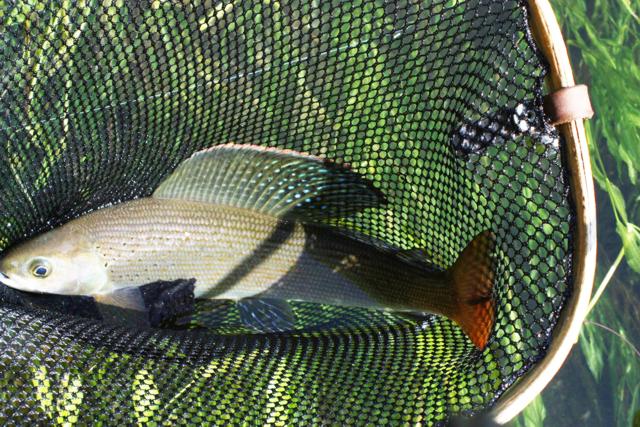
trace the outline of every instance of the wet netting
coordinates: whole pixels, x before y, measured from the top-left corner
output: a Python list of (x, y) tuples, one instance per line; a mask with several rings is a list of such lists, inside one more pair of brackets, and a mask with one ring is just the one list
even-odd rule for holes
[(82, 0), (50, 2), (11, 0), (0, 3), (0, 248), (5, 249), (97, 208), (147, 196), (185, 159), (201, 149), (228, 142), (292, 149), (346, 164), (384, 193), (387, 203), (332, 222), (333, 226), (410, 253), (418, 248), (437, 269), (449, 268), (472, 238), (485, 230), (493, 231), (496, 315), (488, 346), (480, 352), (452, 320), (434, 315), (420, 318), (369, 309), (293, 303), (296, 327), (288, 332), (259, 332), (240, 325), (236, 305), (199, 301), (193, 319), (181, 328), (135, 326), (101, 319), (85, 298), (32, 295), (2, 286), (0, 312), (0, 422), (5, 423), (84, 423), (99, 420), (112, 424), (148, 423), (366, 424), (403, 423), (445, 424), (452, 416), (484, 413), (509, 386), (543, 357), (562, 308), (571, 291), (571, 211), (568, 182), (558, 136), (542, 113), (542, 82), (546, 69), (528, 31), (526, 2), (477, 0), (383, 1)]

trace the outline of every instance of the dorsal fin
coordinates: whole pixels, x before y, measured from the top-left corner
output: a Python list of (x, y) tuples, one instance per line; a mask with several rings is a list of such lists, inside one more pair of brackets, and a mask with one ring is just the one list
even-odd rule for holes
[(167, 199), (182, 199), (244, 208), (275, 216), (314, 219), (348, 216), (358, 211), (384, 203), (384, 197), (369, 181), (344, 166), (320, 158), (297, 152), (251, 145), (224, 144), (195, 153), (192, 157), (184, 161), (156, 190), (152, 197)]

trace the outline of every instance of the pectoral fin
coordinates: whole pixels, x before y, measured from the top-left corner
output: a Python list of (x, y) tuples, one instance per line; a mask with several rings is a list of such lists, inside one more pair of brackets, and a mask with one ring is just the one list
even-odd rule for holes
[(251, 145), (224, 144), (197, 153), (183, 162), (154, 192), (153, 197), (163, 199), (181, 199), (244, 208), (275, 216), (309, 220), (318, 220), (334, 217), (345, 217), (368, 208), (378, 206), (385, 202), (382, 193), (369, 181), (345, 166), (320, 158), (297, 152)]
[(132, 325), (156, 327), (162, 326), (168, 322), (174, 321), (179, 317), (194, 312), (194, 291), (195, 279), (181, 279), (173, 281), (160, 281), (140, 286), (133, 286), (116, 290), (106, 294), (94, 295), (94, 300), (101, 305), (100, 312), (104, 320), (109, 319), (114, 320), (118, 323), (128, 323)]
[(118, 289), (117, 289), (109, 293), (93, 295), (94, 300), (98, 303), (138, 311), (145, 311), (146, 309), (144, 298), (139, 287), (134, 286)]
[(105, 294), (93, 295), (93, 299), (97, 304), (97, 308), (102, 321), (110, 324), (141, 327), (149, 327), (148, 316), (142, 295), (139, 288), (135, 287), (124, 288)]
[(289, 331), (293, 329), (295, 325), (295, 316), (289, 304), (283, 300), (260, 298), (241, 299), (237, 304), (242, 323), (246, 326), (261, 332), (278, 332)]

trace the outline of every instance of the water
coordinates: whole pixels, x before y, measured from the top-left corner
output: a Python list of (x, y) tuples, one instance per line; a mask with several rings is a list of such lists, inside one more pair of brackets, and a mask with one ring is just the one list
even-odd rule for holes
[[(603, 297), (588, 318), (580, 339), (580, 344), (575, 346), (561, 370), (542, 394), (546, 415), (544, 425), (557, 426), (598, 426), (628, 425), (624, 419), (638, 411), (638, 396), (632, 396), (626, 388), (638, 390), (640, 365), (638, 350), (640, 343), (640, 294), (638, 285), (639, 277), (623, 262), (615, 274)], [(599, 246), (596, 286), (610, 267), (620, 248), (620, 240), (615, 231), (615, 225), (607, 194), (599, 190), (597, 194), (598, 206), (598, 224)]]
[[(593, 157), (598, 219), (598, 256), (596, 288), (609, 273), (613, 273), (606, 291), (587, 319), (579, 341), (558, 374), (542, 394), (541, 398), (528, 408), (513, 424), (529, 426), (640, 426), (640, 276), (638, 272), (640, 264), (640, 233), (635, 224), (640, 224), (640, 185), (635, 168), (640, 162), (640, 153), (637, 148), (640, 141), (640, 124), (632, 118), (637, 109), (637, 87), (640, 80), (640, 67), (637, 60), (637, 48), (640, 35), (639, 3), (610, 0), (552, 0), (553, 5), (560, 20), (569, 45), (577, 83), (589, 83), (596, 116), (591, 122), (592, 142), (600, 154), (594, 153)], [(622, 253), (622, 232), (628, 240)], [(624, 67), (618, 67), (622, 63), (629, 63)]]

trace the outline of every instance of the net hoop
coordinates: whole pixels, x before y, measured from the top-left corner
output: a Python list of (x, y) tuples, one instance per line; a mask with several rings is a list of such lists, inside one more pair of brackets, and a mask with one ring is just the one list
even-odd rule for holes
[[(573, 346), (577, 342), (582, 324), (588, 312), (588, 307), (594, 281), (596, 262), (596, 215), (594, 189), (589, 152), (583, 119), (557, 126), (564, 140), (564, 152), (568, 167), (572, 201), (576, 216), (573, 240), (573, 290), (563, 309), (552, 336), (547, 354), (539, 363), (523, 376), (498, 400), (491, 413), (494, 420), (500, 424), (508, 422), (526, 408), (534, 399), (552, 380), (568, 356)], [(548, 0), (529, 0), (529, 18), (532, 32), (537, 45), (549, 64), (549, 74), (546, 81), (549, 92), (575, 85), (573, 73), (565, 42), (553, 10)]]

